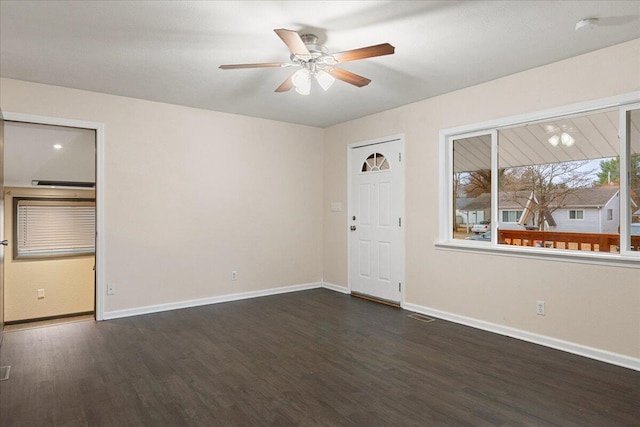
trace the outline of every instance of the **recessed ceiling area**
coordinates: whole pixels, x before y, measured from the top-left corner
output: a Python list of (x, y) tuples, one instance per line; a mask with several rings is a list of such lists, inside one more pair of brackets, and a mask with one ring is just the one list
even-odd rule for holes
[[(0, 1), (0, 76), (11, 78), (320, 127), (326, 127), (613, 45), (640, 37), (640, 2), (636, 1), (522, 1), (177, 1), (155, 2), (75, 1)], [(293, 91), (282, 93), (273, 92), (293, 71), (286, 68), (220, 70), (222, 64), (289, 61), (290, 52), (273, 30), (280, 28), (315, 34), (331, 53), (384, 43), (395, 45), (395, 54), (344, 64), (344, 69), (371, 79), (371, 84), (360, 88), (338, 81), (327, 91), (317, 90), (305, 97)], [(597, 17), (598, 26), (575, 29), (577, 21)]]
[(85, 182), (95, 182), (95, 131), (84, 129), (19, 122), (5, 121), (4, 140), (4, 187), (32, 187), (32, 180)]

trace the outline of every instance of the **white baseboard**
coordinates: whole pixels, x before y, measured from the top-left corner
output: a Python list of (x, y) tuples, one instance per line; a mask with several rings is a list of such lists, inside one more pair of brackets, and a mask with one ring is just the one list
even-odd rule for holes
[(306, 284), (296, 285), (274, 288), (264, 290), (247, 292), (183, 301), (147, 306), (139, 307), (128, 309), (105, 312), (103, 318), (105, 320), (120, 318), (166, 311), (194, 307), (241, 300), (285, 293), (314, 289), (322, 287), (320, 282)]
[(349, 294), (350, 292), (348, 288), (338, 285), (333, 284), (326, 282), (322, 282), (321, 287), (324, 288), (341, 293), (345, 294)]
[(640, 359), (591, 347), (525, 331), (488, 322), (455, 314), (413, 304), (404, 303), (403, 309), (423, 314), (479, 329), (503, 335), (552, 348), (634, 370), (640, 371)]

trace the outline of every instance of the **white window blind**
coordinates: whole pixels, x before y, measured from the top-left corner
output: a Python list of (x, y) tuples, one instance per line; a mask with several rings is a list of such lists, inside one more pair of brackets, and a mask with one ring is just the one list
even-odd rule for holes
[(17, 256), (75, 255), (95, 252), (95, 201), (40, 200), (18, 200), (16, 210), (16, 230)]

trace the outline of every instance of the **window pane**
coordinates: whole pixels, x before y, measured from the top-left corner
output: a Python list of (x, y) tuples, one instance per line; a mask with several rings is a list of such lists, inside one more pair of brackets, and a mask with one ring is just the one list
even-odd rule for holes
[(630, 218), (630, 240), (629, 248), (635, 251), (640, 251), (640, 110), (635, 109), (627, 113), (627, 131), (630, 144), (630, 154), (628, 166), (629, 176), (629, 192), (631, 213)]
[[(500, 216), (498, 243), (526, 246), (532, 246), (568, 250), (615, 252), (619, 251), (619, 172), (619, 167), (618, 110), (584, 114), (500, 130), (498, 135), (499, 191), (498, 206), (501, 211), (523, 211), (516, 221), (504, 221), (508, 217)], [(609, 209), (613, 219), (607, 221)]]
[(491, 230), (491, 134), (453, 140), (453, 170), (454, 230), (453, 235), (454, 239), (464, 239), (490, 241), (490, 234), (483, 234)]
[(502, 222), (506, 222), (513, 223), (517, 222), (521, 219), (522, 211), (520, 210), (503, 210), (502, 213)]
[(32, 257), (89, 254), (95, 252), (95, 202), (83, 202), (43, 199), (16, 199), (16, 216), (15, 223), (16, 257)]
[(389, 170), (389, 163), (387, 159), (383, 155), (379, 153), (374, 153), (367, 157), (367, 158), (363, 164), (361, 170), (363, 172), (378, 172), (384, 170)]

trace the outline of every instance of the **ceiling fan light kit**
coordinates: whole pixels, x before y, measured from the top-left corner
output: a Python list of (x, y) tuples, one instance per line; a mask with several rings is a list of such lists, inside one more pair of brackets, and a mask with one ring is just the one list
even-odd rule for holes
[(560, 142), (564, 145), (564, 146), (569, 147), (573, 146), (575, 143), (575, 138), (574, 138), (569, 134), (567, 132), (563, 132), (561, 135), (553, 134), (548, 140), (548, 141), (553, 147), (557, 147)]
[(291, 78), (293, 86), (294, 86), (297, 93), (304, 95), (309, 95), (311, 87), (311, 74), (308, 69), (302, 68), (294, 73)]
[(575, 140), (572, 136), (565, 132), (564, 131), (561, 135), (561, 140), (562, 144), (566, 146), (566, 147), (570, 147), (574, 145), (575, 141)]
[(358, 87), (365, 86), (370, 83), (369, 79), (334, 66), (340, 63), (373, 57), (393, 54), (395, 50), (393, 46), (387, 43), (330, 54), (324, 45), (318, 44), (318, 36), (311, 34), (300, 35), (295, 31), (283, 29), (275, 29), (276, 33), (288, 47), (291, 53), (290, 58), (291, 62), (281, 63), (267, 63), (222, 65), (218, 68), (224, 69), (265, 68), (302, 67), (287, 78), (274, 92), (280, 93), (287, 92), (293, 87), (297, 93), (304, 95), (310, 95), (313, 79), (325, 91), (329, 89), (337, 79)]
[(335, 81), (335, 78), (328, 73), (323, 70), (320, 70), (316, 72), (315, 77), (317, 81), (322, 88), (322, 89), (326, 91), (327, 90), (332, 86)]

